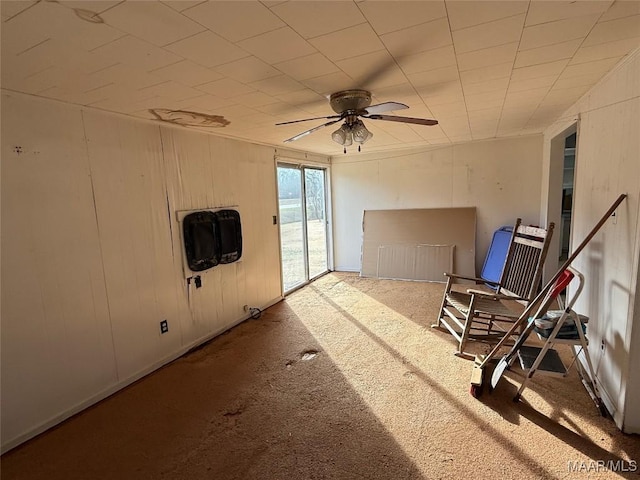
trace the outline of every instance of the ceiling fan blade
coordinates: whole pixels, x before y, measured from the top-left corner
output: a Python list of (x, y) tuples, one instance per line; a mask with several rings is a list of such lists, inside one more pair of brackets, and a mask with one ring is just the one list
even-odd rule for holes
[(283, 125), (296, 123), (314, 120), (326, 119), (341, 118), (341, 115), (334, 115), (330, 116), (325, 116), (310, 118), (291, 121), (277, 123), (274, 125)]
[(432, 126), (438, 124), (437, 120), (408, 117), (404, 117), (387, 115), (372, 114), (374, 115), (362, 115), (362, 117), (371, 119), (376, 120), (382, 120), (398, 122)]
[(317, 126), (313, 128), (296, 135), (295, 136), (288, 139), (284, 140), (284, 143), (292, 142), (312, 133), (320, 129), (338, 122), (342, 119), (340, 118), (336, 119), (338, 120), (334, 120), (321, 125)]
[(366, 114), (377, 114), (385, 112), (390, 111), (405, 109), (410, 108), (406, 105), (401, 103), (395, 102), (385, 102), (379, 104), (368, 106), (370, 107), (365, 108)]

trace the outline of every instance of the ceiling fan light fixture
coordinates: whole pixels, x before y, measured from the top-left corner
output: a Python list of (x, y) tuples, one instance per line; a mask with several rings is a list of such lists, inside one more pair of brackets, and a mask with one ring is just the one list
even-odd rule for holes
[(352, 132), (350, 127), (345, 123), (337, 130), (332, 133), (332, 140), (339, 144), (344, 146), (348, 146), (352, 145), (353, 141)]
[(361, 120), (359, 120), (352, 126), (353, 140), (361, 144), (362, 144), (369, 140), (373, 135), (365, 126)]

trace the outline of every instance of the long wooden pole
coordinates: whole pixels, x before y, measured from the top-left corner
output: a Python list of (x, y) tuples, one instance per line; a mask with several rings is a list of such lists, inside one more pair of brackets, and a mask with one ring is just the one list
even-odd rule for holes
[(565, 269), (570, 266), (573, 261), (597, 233), (607, 220), (614, 212), (620, 204), (627, 196), (626, 194), (621, 194), (583, 241), (562, 265), (556, 273), (542, 289), (534, 299), (529, 303), (527, 307), (517, 320), (488, 355), (483, 360), (476, 368), (484, 368), (489, 361), (496, 356), (498, 351), (520, 326), (523, 322), (527, 320), (537, 303), (543, 299), (543, 298), (552, 287)]

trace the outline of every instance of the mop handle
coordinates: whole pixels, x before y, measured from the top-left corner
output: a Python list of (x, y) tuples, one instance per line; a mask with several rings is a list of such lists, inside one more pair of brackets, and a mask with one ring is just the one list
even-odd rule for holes
[(487, 355), (479, 366), (479, 368), (483, 368), (492, 358), (496, 356), (497, 352), (507, 340), (519, 327), (523, 320), (527, 319), (534, 307), (547, 293), (552, 287), (565, 269), (570, 266), (573, 261), (577, 256), (586, 246), (596, 234), (621, 203), (627, 196), (626, 194), (621, 194), (583, 241), (562, 265), (556, 273), (542, 289), (534, 299), (529, 303), (527, 307), (517, 320), (488, 355)]

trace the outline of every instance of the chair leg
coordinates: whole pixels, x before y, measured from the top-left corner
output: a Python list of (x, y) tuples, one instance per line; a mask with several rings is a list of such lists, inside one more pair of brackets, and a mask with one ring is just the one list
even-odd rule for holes
[(464, 351), (469, 337), (472, 326), (474, 316), (475, 302), (475, 295), (471, 295), (471, 300), (469, 306), (469, 310), (465, 318), (465, 322), (464, 327), (459, 344), (458, 355), (464, 355)]
[(451, 277), (449, 277), (447, 283), (443, 296), (440, 310), (437, 318), (436, 323), (432, 324), (430, 328), (441, 328), (441, 319), (445, 314), (444, 310), (447, 304), (447, 296), (451, 289), (453, 281)]

